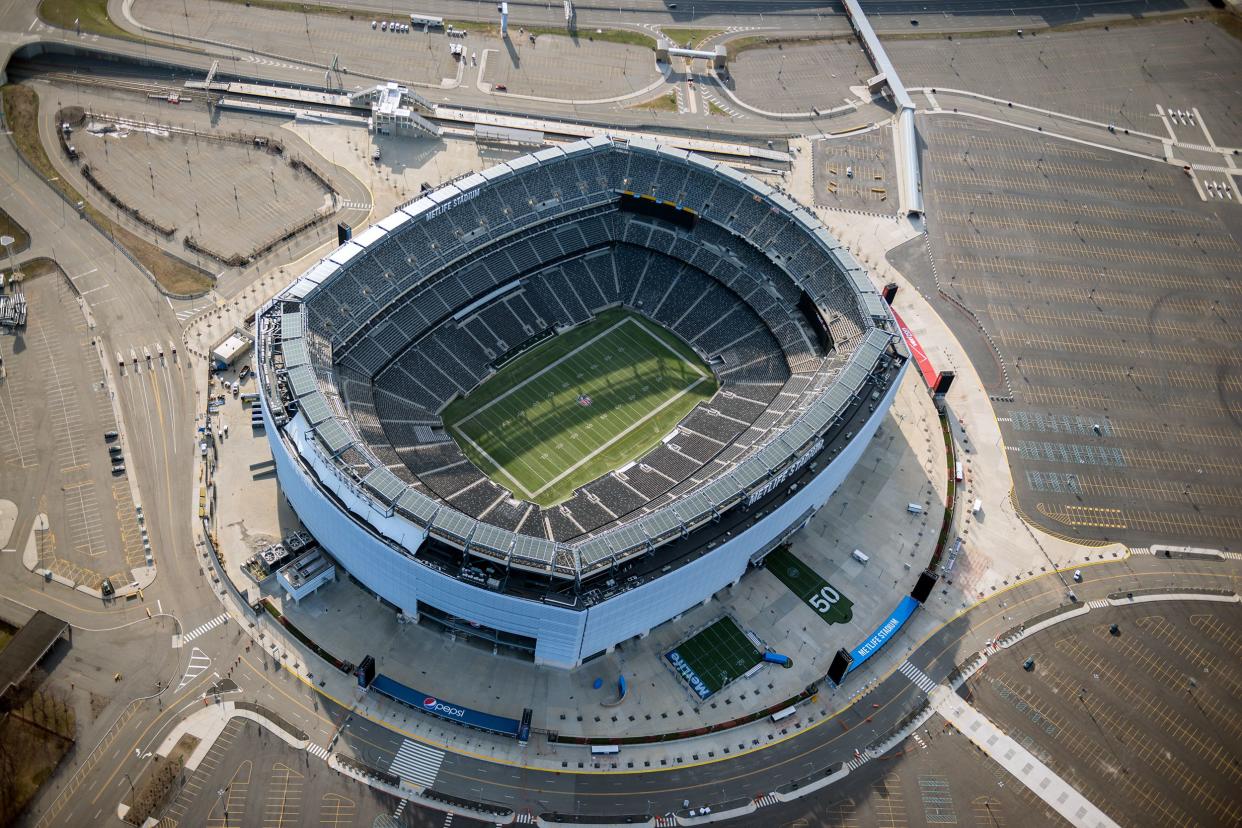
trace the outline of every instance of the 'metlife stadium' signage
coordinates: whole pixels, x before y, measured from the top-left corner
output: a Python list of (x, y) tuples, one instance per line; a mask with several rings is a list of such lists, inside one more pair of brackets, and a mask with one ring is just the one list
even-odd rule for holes
[(776, 476), (750, 494), (747, 500), (747, 507), (751, 506), (759, 500), (776, 489), (792, 475), (803, 468), (808, 462), (822, 450), (824, 439), (820, 438), (805, 452), (797, 458), (781, 472)]
[(680, 655), (678, 651), (674, 650), (667, 653), (667, 658), (678, 672), (682, 676), (701, 699), (705, 699), (712, 695), (712, 691), (697, 675), (693, 669)]
[(424, 214), (428, 219), (433, 218), (446, 210), (451, 209), (459, 205), (467, 202), (477, 197), (479, 190), (475, 189), (459, 195), (450, 200), (431, 209)]

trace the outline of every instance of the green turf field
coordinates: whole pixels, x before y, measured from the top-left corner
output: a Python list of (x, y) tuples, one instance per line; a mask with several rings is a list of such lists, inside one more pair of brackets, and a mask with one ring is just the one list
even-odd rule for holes
[(762, 655), (751, 642), (732, 618), (725, 616), (708, 626), (667, 653), (666, 657), (700, 699), (706, 699), (744, 674), (762, 660)]
[(446, 426), (473, 463), (518, 496), (547, 507), (570, 498), (577, 487), (640, 457), (660, 442), (696, 404), (712, 397), (718, 387), (715, 376), (687, 344), (652, 322), (622, 309), (614, 309), (583, 325), (541, 343), (503, 368), (467, 397), (451, 403), (442, 414)]
[(847, 623), (852, 619), (852, 602), (834, 588), (811, 568), (794, 555), (787, 547), (781, 546), (766, 557), (764, 564), (768, 570), (814, 610), (826, 624)]

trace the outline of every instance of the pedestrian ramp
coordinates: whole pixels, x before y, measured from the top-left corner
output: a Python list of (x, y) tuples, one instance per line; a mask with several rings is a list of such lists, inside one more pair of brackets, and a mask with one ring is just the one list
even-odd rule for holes
[(390, 764), (390, 771), (408, 782), (424, 787), (433, 787), (444, 757), (444, 752), (405, 738)]

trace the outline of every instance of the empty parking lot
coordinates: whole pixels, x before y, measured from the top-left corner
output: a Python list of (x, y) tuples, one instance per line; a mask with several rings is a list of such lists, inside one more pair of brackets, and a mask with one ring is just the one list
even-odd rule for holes
[(1190, 179), (1175, 167), (963, 118), (936, 117), (920, 124), (929, 148), (924, 154), (930, 243), (914, 242), (893, 257), (933, 300), (966, 347), (997, 407), (1021, 506), (1030, 520), (1058, 534), (1143, 545), (1175, 536), (1202, 545), (1227, 547), (1242, 536), (1242, 520), (1235, 516), (1242, 473), (1242, 365), (1236, 321), (1242, 308), (1241, 208), (1233, 202), (1203, 202)]

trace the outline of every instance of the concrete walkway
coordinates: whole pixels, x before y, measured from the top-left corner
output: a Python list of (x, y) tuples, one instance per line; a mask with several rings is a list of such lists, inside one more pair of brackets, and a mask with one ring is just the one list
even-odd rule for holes
[(1025, 748), (1001, 730), (984, 715), (961, 699), (946, 686), (934, 688), (931, 695), (933, 708), (981, 750), (1073, 825), (1085, 828), (1118, 828), (1118, 824)]

